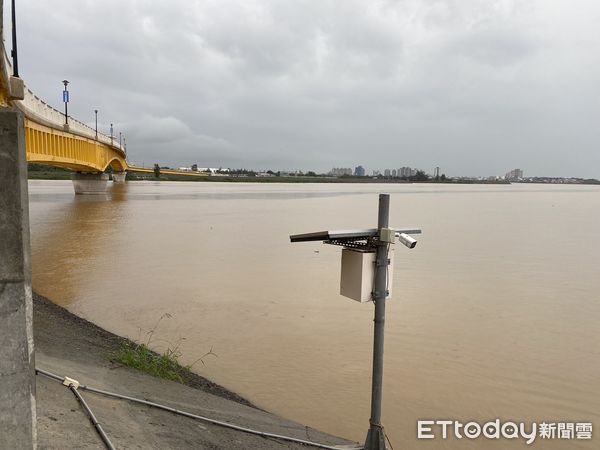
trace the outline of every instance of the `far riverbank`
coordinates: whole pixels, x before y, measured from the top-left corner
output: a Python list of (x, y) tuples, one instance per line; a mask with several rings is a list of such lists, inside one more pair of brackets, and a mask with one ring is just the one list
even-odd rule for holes
[[(157, 176), (153, 173), (133, 172), (128, 172), (126, 180), (131, 181), (166, 181), (209, 182), (274, 183), (325, 183), (392, 184), (432, 183), (449, 184), (510, 184), (509, 180), (483, 180), (458, 178), (454, 179), (443, 176), (437, 179), (429, 177), (420, 171), (417, 176), (408, 178), (377, 176), (332, 176), (310, 172), (306, 174), (292, 174), (274, 173), (265, 175), (250, 171), (245, 171), (244, 173), (224, 174), (214, 174), (203, 176), (194, 176), (183, 173), (177, 175), (161, 173)], [(74, 172), (65, 168), (40, 164), (29, 164), (28, 176), (29, 180), (69, 180)]]
[[(152, 173), (140, 173), (128, 172), (126, 180), (131, 181), (164, 181), (242, 183), (286, 183), (351, 184), (416, 184), (427, 183), (451, 185), (509, 185), (514, 183), (588, 185), (600, 185), (600, 180), (590, 178), (532, 177), (520, 180), (494, 179), (481, 179), (465, 177), (452, 178), (443, 176), (437, 179), (430, 176), (405, 178), (378, 176), (343, 176), (339, 177), (326, 175), (301, 174), (297, 175), (279, 175), (275, 174), (267, 176), (256, 174), (246, 174), (191, 176), (185, 174), (177, 175), (160, 173), (158, 177)], [(32, 180), (70, 180), (73, 172), (67, 169), (37, 164), (30, 164), (28, 178)]]

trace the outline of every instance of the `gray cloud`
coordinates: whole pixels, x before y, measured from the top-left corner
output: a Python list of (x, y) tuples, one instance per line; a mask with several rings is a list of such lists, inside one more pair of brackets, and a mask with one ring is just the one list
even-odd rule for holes
[(600, 134), (595, 123), (599, 114), (600, 36), (595, 30), (600, 13), (600, 6), (590, 0), (574, 3), (563, 0), (392, 0), (199, 1), (108, 0), (103, 2), (66, 0), (50, 2), (18, 1), (21, 74), (36, 93), (60, 108), (61, 79), (71, 80), (71, 110), (78, 118), (91, 122), (95, 106), (104, 131), (112, 124), (126, 135), (132, 160), (174, 165), (194, 163), (213, 166), (326, 170), (334, 166), (363, 165), (374, 168), (417, 166), (430, 171), (438, 164), (447, 174), (501, 174), (517, 166), (529, 174), (600, 176), (600, 158), (595, 148)]

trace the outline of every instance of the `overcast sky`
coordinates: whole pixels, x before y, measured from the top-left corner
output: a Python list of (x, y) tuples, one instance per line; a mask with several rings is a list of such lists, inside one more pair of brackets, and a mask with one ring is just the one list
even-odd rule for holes
[[(370, 169), (397, 168), (406, 165), (432, 172), (437, 165), (448, 175), (497, 175), (519, 167), (528, 175), (600, 177), (600, 3), (596, 0), (387, 0), (235, 0), (102, 0), (17, 0), (20, 75), (39, 97), (62, 110), (61, 79), (69, 79), (71, 95), (70, 113), (93, 126), (93, 109), (98, 107), (100, 126), (107, 133), (111, 120), (126, 136), (131, 161), (179, 166), (197, 163), (201, 166), (318, 170), (362, 165)], [(6, 17), (11, 4), (5, 1)]]

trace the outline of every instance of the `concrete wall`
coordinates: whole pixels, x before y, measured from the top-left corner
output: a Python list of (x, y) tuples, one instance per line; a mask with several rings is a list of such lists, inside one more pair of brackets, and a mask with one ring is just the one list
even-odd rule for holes
[(27, 172), (23, 118), (21, 113), (1, 108), (0, 113), (0, 449), (21, 449), (36, 448), (35, 379), (35, 368), (33, 338), (33, 318), (31, 284)]

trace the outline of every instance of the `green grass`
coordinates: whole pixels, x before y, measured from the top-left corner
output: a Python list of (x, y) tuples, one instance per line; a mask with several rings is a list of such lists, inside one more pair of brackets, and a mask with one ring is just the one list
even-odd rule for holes
[(153, 376), (174, 381), (182, 382), (181, 373), (190, 367), (181, 366), (178, 360), (181, 355), (178, 349), (172, 349), (168, 348), (164, 353), (160, 354), (153, 351), (144, 343), (135, 344), (128, 341), (124, 341), (117, 352), (114, 356), (114, 360), (124, 365), (140, 370)]
[[(162, 353), (158, 353), (150, 348), (150, 344), (159, 325), (163, 319), (170, 319), (172, 316), (168, 313), (164, 313), (158, 320), (152, 329), (146, 333), (148, 338), (145, 343), (139, 341), (135, 342), (127, 340), (123, 340), (118, 350), (112, 355), (111, 359), (126, 366), (137, 369), (153, 376), (182, 383), (184, 375), (189, 372), (196, 363), (200, 362), (204, 365), (204, 358), (208, 356), (218, 357), (211, 349), (191, 364), (185, 366), (178, 363), (181, 356), (179, 344), (186, 338), (180, 338), (175, 346), (170, 346)], [(140, 337), (143, 332), (140, 328)]]

